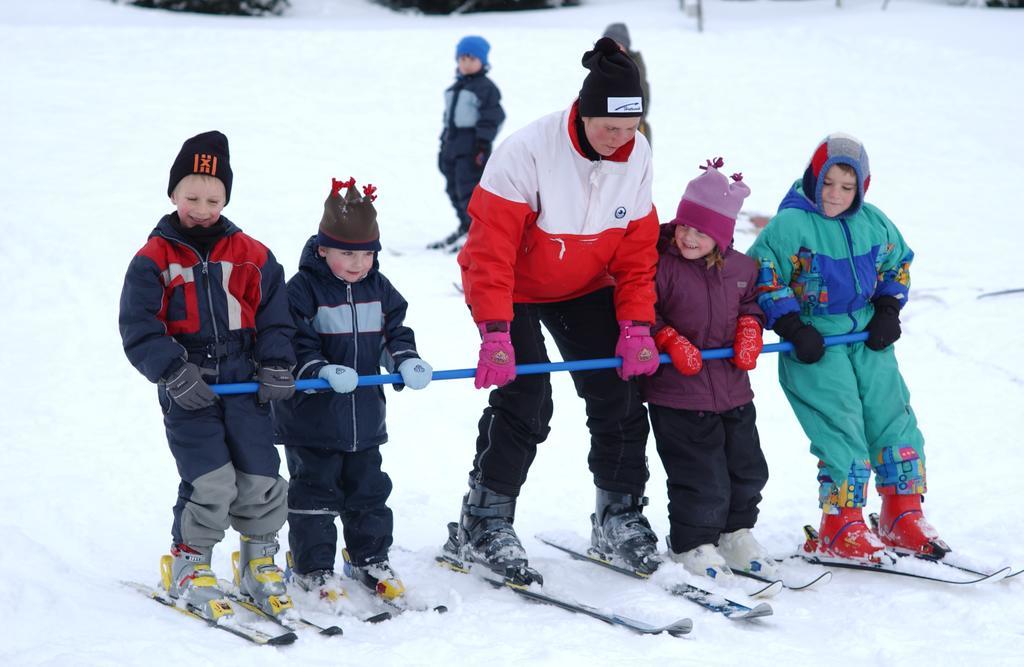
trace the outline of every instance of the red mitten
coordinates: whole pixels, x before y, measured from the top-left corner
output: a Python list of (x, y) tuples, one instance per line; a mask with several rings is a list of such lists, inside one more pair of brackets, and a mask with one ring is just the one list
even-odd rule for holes
[(702, 368), (702, 358), (699, 350), (686, 338), (680, 334), (672, 326), (665, 326), (656, 333), (655, 340), (658, 350), (668, 354), (675, 369), (683, 375), (688, 376), (696, 375)]
[(732, 360), (733, 364), (739, 369), (745, 371), (753, 370), (756, 366), (757, 359), (763, 348), (762, 328), (755, 317), (745, 314), (738, 319), (733, 347), (734, 353)]

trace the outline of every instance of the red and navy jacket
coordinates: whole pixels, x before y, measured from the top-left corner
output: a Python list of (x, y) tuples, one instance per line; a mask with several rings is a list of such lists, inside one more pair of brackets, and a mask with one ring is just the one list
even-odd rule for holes
[[(174, 228), (177, 212), (162, 217), (128, 267), (120, 300), (119, 327), (125, 352), (130, 362), (153, 383), (158, 381), (188, 358), (188, 353), (205, 352), (211, 359), (245, 351), (257, 363), (278, 362), (291, 366), (295, 364), (291, 341), (295, 328), (289, 310), (282, 268), (268, 248), (243, 232), (226, 218), (222, 218), (227, 231), (205, 255)], [(238, 381), (242, 378), (222, 379), (220, 381)]]

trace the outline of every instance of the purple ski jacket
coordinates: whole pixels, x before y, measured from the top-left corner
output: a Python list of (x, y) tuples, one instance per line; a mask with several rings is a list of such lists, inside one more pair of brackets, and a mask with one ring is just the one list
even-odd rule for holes
[[(752, 314), (764, 327), (765, 315), (756, 302), (757, 263), (731, 247), (725, 253), (723, 268), (707, 268), (704, 259), (688, 260), (682, 257), (672, 239), (674, 231), (671, 225), (662, 225), (659, 241), (659, 261), (656, 274), (657, 303), (655, 331), (667, 325), (674, 328), (700, 349), (732, 347), (738, 317)], [(693, 376), (682, 376), (670, 363), (662, 365), (655, 375), (643, 378), (643, 393), (645, 401), (662, 406), (694, 411), (723, 412), (751, 402), (753, 395), (747, 372), (737, 369), (729, 359), (705, 360), (701, 372)]]

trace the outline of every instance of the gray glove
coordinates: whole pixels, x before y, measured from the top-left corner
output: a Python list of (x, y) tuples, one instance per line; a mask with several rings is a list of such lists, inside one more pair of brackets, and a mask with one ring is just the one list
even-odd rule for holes
[(257, 372), (257, 381), (259, 385), (257, 393), (257, 402), (261, 404), (277, 400), (285, 400), (292, 397), (295, 391), (295, 381), (288, 367), (277, 365), (261, 366)]
[(428, 363), (421, 359), (408, 359), (399, 364), (398, 371), (402, 378), (404, 384), (414, 390), (418, 390), (422, 389), (428, 385), (432, 378), (432, 368)]
[(212, 406), (216, 401), (216, 395), (206, 382), (202, 379), (199, 367), (193, 363), (185, 363), (165, 380), (166, 390), (172, 400), (185, 410), (193, 411)]
[(318, 373), (318, 377), (327, 381), (335, 393), (350, 393), (357, 387), (359, 378), (355, 370), (349, 367), (341, 365), (330, 364), (322, 367)]

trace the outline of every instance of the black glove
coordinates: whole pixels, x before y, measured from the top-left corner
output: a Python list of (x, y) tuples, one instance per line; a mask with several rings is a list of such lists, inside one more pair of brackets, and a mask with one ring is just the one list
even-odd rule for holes
[(820, 360), (825, 352), (825, 347), (823, 338), (819, 331), (812, 325), (804, 323), (796, 313), (789, 313), (776, 320), (773, 330), (784, 339), (793, 344), (795, 354), (798, 360), (804, 363), (811, 364)]
[(212, 406), (216, 401), (216, 395), (202, 378), (199, 367), (193, 363), (186, 363), (171, 373), (168, 378), (164, 380), (167, 392), (172, 400), (185, 410), (193, 411)]
[(901, 334), (899, 315), (900, 308), (898, 299), (891, 296), (881, 296), (874, 301), (875, 312), (867, 326), (868, 337), (865, 344), (870, 349), (876, 351), (883, 350), (900, 338)]
[(261, 366), (257, 372), (257, 380), (259, 384), (257, 395), (257, 402), (262, 404), (274, 400), (285, 400), (291, 397), (295, 392), (295, 381), (289, 368), (284, 365), (271, 364)]
[(491, 153), (491, 142), (478, 141), (474, 158), (474, 162), (477, 167), (482, 169), (485, 165)]

